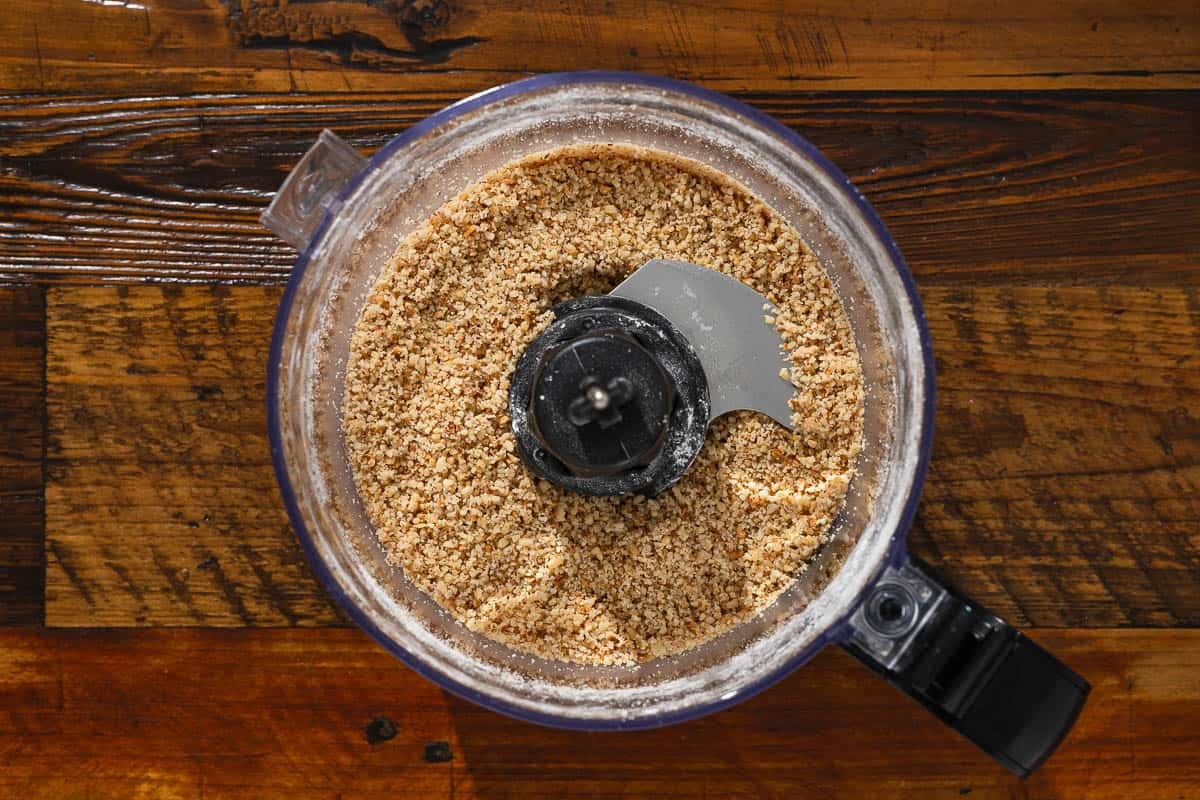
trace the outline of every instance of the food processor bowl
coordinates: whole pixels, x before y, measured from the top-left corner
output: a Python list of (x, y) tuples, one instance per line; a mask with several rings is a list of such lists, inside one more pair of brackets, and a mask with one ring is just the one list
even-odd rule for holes
[[(731, 98), (677, 81), (632, 74), (587, 72), (538, 76), (483, 92), (440, 111), (390, 141), (368, 161), (327, 130), (290, 175), (262, 220), (300, 251), (274, 326), (268, 370), (268, 410), (272, 453), (289, 518), (320, 580), (355, 621), (414, 670), (468, 700), (531, 722), (588, 730), (648, 728), (711, 713), (760, 691), (797, 668), (829, 642), (839, 642), (936, 712), (938, 703), (908, 685), (933, 642), (962, 655), (961, 631), (978, 645), (966, 658), (988, 658), (985, 668), (966, 677), (966, 714), (1022, 644), (1041, 650), (982, 609), (941, 584), (927, 567), (909, 558), (903, 541), (916, 507), (930, 451), (934, 403), (933, 357), (928, 333), (911, 275), (880, 219), (843, 173), (794, 131)], [(387, 562), (355, 487), (341, 428), (343, 386), (354, 325), (380, 273), (403, 238), (438, 208), (490, 171), (523, 156), (565, 145), (613, 142), (644, 146), (697, 160), (735, 179), (789, 220), (822, 263), (844, 305), (862, 362), (865, 385), (864, 446), (842, 511), (816, 559), (772, 605), (749, 621), (684, 654), (629, 667), (586, 666), (535, 658), (466, 629)], [(1030, 770), (1057, 743), (1082, 703), (1087, 683), (1054, 661), (1078, 695), (1076, 704), (1040, 727), (1053, 729), (1053, 743), (1032, 754), (999, 757), (1014, 771)]]

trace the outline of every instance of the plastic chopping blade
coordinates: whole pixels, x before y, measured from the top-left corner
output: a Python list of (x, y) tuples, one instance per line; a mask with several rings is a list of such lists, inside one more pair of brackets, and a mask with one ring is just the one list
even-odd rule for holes
[(734, 410), (751, 410), (765, 414), (789, 429), (793, 429), (790, 401), (795, 391), (792, 384), (780, 377), (781, 370), (790, 368), (779, 333), (763, 317), (776, 314), (776, 309), (764, 296), (745, 284), (720, 272), (690, 263), (656, 258), (643, 265), (610, 293), (646, 305), (665, 317), (681, 331), (696, 351), (705, 372), (711, 401), (710, 420)]

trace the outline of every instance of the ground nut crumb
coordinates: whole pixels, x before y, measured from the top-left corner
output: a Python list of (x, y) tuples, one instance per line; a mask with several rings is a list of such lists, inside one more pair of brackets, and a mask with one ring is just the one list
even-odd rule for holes
[[(846, 315), (826, 274), (788, 223), (741, 187), (699, 163), (624, 145), (568, 147), (523, 159), (493, 172), (451, 201), (403, 241), (369, 297), (353, 336), (344, 403), (344, 429), (358, 489), (391, 561), (465, 625), (514, 648), (548, 658), (593, 664), (629, 664), (685, 651), (748, 619), (773, 601), (813, 557), (841, 506), (860, 446), (862, 427), (862, 372)], [(550, 306), (571, 297), (606, 292), (652, 257), (685, 260), (729, 273), (767, 296), (773, 322), (791, 354), (792, 367), (780, 375), (794, 384), (795, 433), (759, 415), (739, 411), (716, 420), (694, 465), (678, 484), (658, 497), (599, 498), (576, 494), (531, 477), (517, 455), (507, 410), (509, 378), (523, 348), (551, 321)]]

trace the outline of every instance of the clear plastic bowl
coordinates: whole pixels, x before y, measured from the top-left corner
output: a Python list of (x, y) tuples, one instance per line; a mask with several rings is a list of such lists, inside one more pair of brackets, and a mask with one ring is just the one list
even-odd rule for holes
[[(290, 519), (321, 581), (355, 621), (412, 668), (462, 697), (525, 720), (588, 729), (646, 728), (713, 712), (767, 687), (803, 663), (825, 644), (846, 637), (846, 620), (883, 566), (903, 558), (903, 538), (913, 516), (929, 454), (933, 403), (932, 355), (925, 323), (909, 272), (879, 218), (845, 176), (803, 138), (773, 120), (725, 96), (670, 80), (618, 73), (572, 73), (537, 77), (488, 91), (447, 108), (396, 137), (364, 165), (351, 151), (322, 137), (306, 175), (293, 174), (265, 219), (302, 251), (279, 308), (270, 354), (268, 384), (269, 426), (275, 466)], [(386, 561), (356, 492), (342, 436), (340, 412), (350, 337), (366, 297), (400, 240), (438, 207), (490, 170), (524, 155), (564, 144), (618, 142), (647, 146), (696, 159), (734, 177), (793, 224), (826, 267), (849, 315), (863, 363), (866, 386), (864, 450), (844, 510), (817, 559), (774, 604), (756, 618), (685, 654), (633, 667), (591, 667), (537, 659), (465, 629)]]

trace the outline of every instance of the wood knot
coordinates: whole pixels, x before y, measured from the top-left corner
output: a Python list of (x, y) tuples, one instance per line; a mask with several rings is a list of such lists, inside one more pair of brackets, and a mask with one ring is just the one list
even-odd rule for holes
[(449, 742), (445, 741), (436, 741), (425, 744), (423, 758), (426, 763), (443, 763), (453, 760), (453, 754)]
[(378, 716), (369, 723), (364, 729), (366, 740), (370, 745), (376, 745), (394, 738), (398, 732), (398, 727), (395, 722), (385, 716)]
[(400, 26), (404, 29), (406, 34), (417, 39), (425, 39), (446, 28), (449, 24), (452, 14), (450, 3), (445, 0), (396, 0), (396, 15)]

